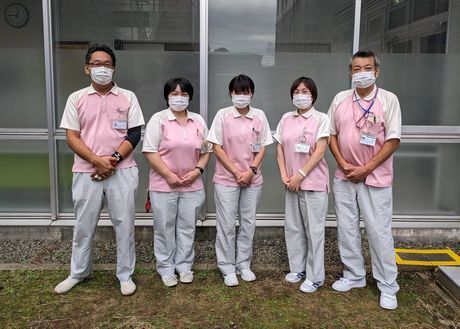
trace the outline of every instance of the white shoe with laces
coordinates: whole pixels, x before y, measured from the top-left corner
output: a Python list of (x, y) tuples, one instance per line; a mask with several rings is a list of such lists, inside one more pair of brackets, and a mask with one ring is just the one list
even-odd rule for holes
[(341, 292), (345, 292), (350, 290), (354, 288), (361, 288), (366, 286), (366, 281), (367, 280), (363, 279), (359, 281), (353, 281), (342, 277), (333, 284), (332, 287), (335, 290)]
[(120, 288), (122, 295), (127, 296), (134, 294), (134, 293), (136, 290), (136, 286), (132, 279), (127, 280), (129, 281), (124, 282), (120, 282)]
[(398, 305), (396, 295), (392, 295), (384, 293), (381, 293), (380, 300), (380, 305), (383, 309), (392, 310), (396, 309)]
[(176, 275), (172, 274), (170, 275), (165, 275), (161, 277), (163, 284), (167, 287), (172, 287), (177, 285), (178, 283), (178, 281)]
[(285, 281), (287, 281), (289, 283), (296, 283), (300, 281), (305, 278), (305, 272), (289, 272), (285, 277)]
[(307, 293), (312, 293), (316, 291), (317, 289), (323, 285), (323, 281), (317, 282), (314, 283), (307, 279), (305, 279), (305, 281), (301, 284), (300, 289), (300, 291)]
[(224, 276), (224, 283), (225, 285), (231, 287), (240, 285), (237, 278), (236, 273), (231, 273), (229, 274)]
[(254, 272), (253, 272), (249, 269), (246, 269), (242, 270), (237, 270), (237, 274), (239, 274), (241, 275), (241, 279), (248, 282), (254, 281), (256, 280), (256, 276), (255, 276)]
[(192, 283), (194, 278), (194, 275), (192, 271), (187, 271), (179, 274), (179, 279), (181, 283)]
[(73, 279), (70, 277), (67, 278), (56, 286), (54, 290), (55, 293), (59, 294), (63, 294), (68, 292), (76, 285), (84, 280), (85, 279)]

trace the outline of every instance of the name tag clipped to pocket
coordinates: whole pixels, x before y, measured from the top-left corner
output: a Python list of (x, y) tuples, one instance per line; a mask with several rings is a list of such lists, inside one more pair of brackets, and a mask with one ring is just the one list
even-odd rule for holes
[(126, 120), (113, 120), (112, 123), (112, 128), (115, 129), (127, 129), (128, 124)]
[(295, 152), (298, 153), (309, 153), (310, 149), (310, 145), (305, 143), (299, 143), (295, 144)]
[(360, 144), (371, 146), (375, 146), (377, 137), (373, 135), (369, 134), (362, 133), (361, 136)]
[(261, 148), (261, 144), (259, 143), (255, 143), (254, 145), (254, 143), (250, 145), (251, 151), (251, 152), (256, 153), (260, 152)]

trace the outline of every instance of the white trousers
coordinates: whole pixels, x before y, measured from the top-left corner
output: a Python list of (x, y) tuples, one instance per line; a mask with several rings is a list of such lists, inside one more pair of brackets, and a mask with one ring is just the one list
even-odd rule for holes
[(325, 225), (325, 220), (327, 212), (328, 198), (327, 192), (313, 191), (305, 191), (293, 192), (286, 189), (285, 198), (285, 237), (289, 261), (290, 271), (296, 273), (305, 271), (307, 279), (314, 283), (323, 282), (325, 278), (324, 259)]
[(355, 183), (335, 178), (333, 189), (338, 229), (338, 243), (341, 259), (345, 267), (343, 274), (344, 278), (351, 280), (361, 280), (365, 278), (364, 262), (361, 249), (361, 237), (359, 225), (360, 215), (362, 216), (369, 242), (372, 264), (373, 275), (381, 292), (389, 294), (396, 294), (399, 290), (399, 286), (396, 281), (398, 271), (396, 264), (392, 231), (392, 187), (379, 188), (367, 186), (363, 183)]
[(105, 201), (107, 202), (108, 210), (116, 234), (117, 250), (117, 276), (120, 282), (126, 282), (131, 278), (135, 267), (135, 239), (134, 232), (135, 210), (135, 200), (138, 184), (138, 167), (133, 167), (114, 171), (115, 174), (100, 182), (91, 181), (90, 173), (74, 173), (72, 190), (76, 222), (74, 229), (71, 263), (71, 277), (81, 279), (90, 275), (92, 264), (92, 243), (97, 224), (99, 220), (101, 210)]
[[(254, 187), (231, 187), (215, 184), (214, 187), (214, 193), (216, 208), (216, 227), (217, 231), (215, 247), (218, 267), (223, 275), (227, 275), (231, 273), (235, 273), (236, 269), (242, 270), (249, 269), (251, 264), (253, 239), (255, 231), (256, 221), (256, 212), (258, 204), (260, 200), (262, 186)], [(240, 222), (236, 244), (236, 252), (235, 249), (235, 239), (236, 221), (238, 213)]]
[(154, 252), (156, 259), (156, 268), (160, 276), (175, 274), (175, 271), (179, 273), (191, 271), (194, 262), (195, 254), (193, 245), (195, 236), (196, 227), (196, 223), (205, 199), (205, 193), (203, 188), (202, 190), (190, 192), (160, 192), (150, 191), (150, 195), (152, 202), (154, 234)]

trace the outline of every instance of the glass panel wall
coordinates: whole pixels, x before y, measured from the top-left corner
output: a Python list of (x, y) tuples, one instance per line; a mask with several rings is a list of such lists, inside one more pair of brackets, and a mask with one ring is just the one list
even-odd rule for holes
[[(255, 93), (251, 105), (265, 111), (272, 130), (276, 129), (277, 124), (284, 113), (294, 109), (289, 94), (291, 83), (300, 76), (310, 76), (318, 85), (318, 99), (315, 106), (319, 111), (326, 112), (335, 93), (349, 87), (348, 62), (352, 49), (353, 33), (354, 1), (304, 1), (282, 0), (234, 1), (214, 0), (209, 2), (209, 99), (208, 121), (210, 125), (218, 109), (231, 105), (228, 93), (228, 85), (233, 76), (242, 73), (249, 75), (255, 81)], [(270, 146), (267, 150), (262, 169), (265, 177), (259, 213), (284, 213), (284, 190), (280, 182), (275, 156), (275, 146)], [(214, 201), (212, 197), (212, 180), (213, 164), (209, 165), (207, 204), (209, 212), (214, 212)]]
[[(82, 1), (54, 1), (53, 3), (53, 22), (55, 41), (56, 110), (56, 123), (59, 127), (66, 101), (69, 94), (90, 84), (90, 78), (83, 73), (86, 51), (92, 43), (104, 43), (114, 49), (117, 59), (117, 63), (114, 80), (119, 86), (133, 91), (138, 97), (146, 123), (154, 113), (164, 109), (166, 105), (163, 95), (163, 86), (168, 79), (181, 76), (189, 79), (194, 87), (194, 96), (189, 108), (199, 113), (199, 2), (190, 0), (160, 1), (156, 0)], [(70, 188), (72, 156), (64, 142), (59, 142), (59, 171), (60, 211), (72, 211)], [(136, 210), (142, 212), (144, 208), (148, 177), (148, 165), (140, 151), (142, 146), (140, 143), (134, 153), (139, 166), (140, 183)]]
[(50, 211), (50, 181), (48, 165), (48, 152), (46, 140), (33, 141), (25, 140), (0, 140), (0, 212), (31, 213)]
[(460, 124), (460, 111), (457, 110), (460, 99), (457, 86), (460, 82), (460, 10), (460, 2), (449, 0), (415, 0), (393, 1), (365, 0), (362, 4), (360, 49), (371, 49), (381, 54), (382, 68), (379, 82), (381, 86), (397, 94), (401, 103), (404, 125), (436, 125), (451, 126)]
[(413, 214), (426, 215), (433, 215), (456, 216), (460, 216), (460, 177), (457, 173), (458, 164), (460, 160), (460, 144), (402, 144), (400, 149), (396, 153), (394, 161), (394, 185), (393, 189), (394, 199), (394, 214), (407, 215)]
[(0, 96), (2, 106), (0, 128), (46, 128), (47, 124), (45, 93), (44, 59), (43, 50), (43, 26), (41, 1), (28, 0), (17, 3), (13, 1), (0, 0), (0, 10), (2, 14), (0, 21)]

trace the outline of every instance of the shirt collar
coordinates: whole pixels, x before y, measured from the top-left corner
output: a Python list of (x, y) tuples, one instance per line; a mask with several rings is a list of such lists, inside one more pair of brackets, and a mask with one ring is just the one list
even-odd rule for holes
[[(247, 114), (245, 116), (251, 119), (253, 119), (254, 115), (254, 111), (252, 107), (250, 106), (249, 105), (249, 110)], [(236, 119), (236, 117), (240, 117), (242, 116), (236, 108), (237, 107), (233, 106), (233, 115)]]
[[(172, 110), (168, 107), (167, 117), (169, 121), (173, 121), (178, 119), (174, 116), (174, 115)], [(186, 110), (187, 112), (187, 121), (190, 120), (195, 121), (195, 119), (192, 115), (191, 117), (190, 114), (188, 110)]]
[[(312, 115), (315, 110), (315, 109), (313, 106), (310, 110), (302, 114), (302, 117), (307, 118), (308, 118)], [(293, 111), (295, 116), (299, 116), (299, 114), (297, 110)]]
[[(114, 84), (111, 89), (108, 93), (113, 93), (114, 95), (118, 95), (119, 91), (119, 87), (114, 83)], [(98, 93), (94, 88), (92, 84), (91, 84), (88, 89), (88, 92), (86, 93), (91, 94)]]
[(355, 99), (359, 100), (363, 99), (363, 100), (367, 101), (371, 101), (374, 97), (376, 92), (377, 92), (377, 86), (378, 85), (374, 84), (374, 87), (370, 94), (363, 98), (361, 98), (357, 92), (356, 91), (356, 87), (354, 90), (355, 97), (358, 97)]

